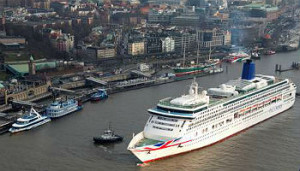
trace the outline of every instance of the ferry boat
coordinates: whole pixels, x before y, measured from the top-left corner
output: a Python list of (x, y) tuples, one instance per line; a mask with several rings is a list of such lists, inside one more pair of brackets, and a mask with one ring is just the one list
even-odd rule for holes
[(14, 133), (22, 131), (29, 130), (33, 128), (37, 127), (51, 121), (51, 119), (46, 116), (42, 116), (36, 111), (32, 108), (31, 109), (28, 115), (25, 115), (20, 118), (18, 118), (16, 123), (12, 124), (12, 126), (9, 130), (9, 132)]
[(247, 60), (243, 67), (242, 77), (235, 80), (231, 80), (215, 88), (210, 88), (198, 94), (198, 83), (194, 80), (190, 87), (188, 94), (175, 98), (167, 98), (160, 100), (156, 107), (148, 110), (150, 116), (146, 123), (143, 131), (134, 136), (128, 146), (128, 150), (132, 152), (139, 160), (145, 163), (201, 148), (211, 145), (240, 132), (259, 123), (291, 108), (295, 101), (296, 87), (292, 80), (276, 78), (274, 76), (260, 75), (255, 75), (255, 65), (251, 60)]
[(66, 115), (79, 110), (82, 109), (81, 103), (80, 105), (77, 100), (73, 99), (68, 99), (65, 101), (54, 101), (54, 102), (50, 104), (50, 106), (46, 108), (46, 113), (48, 117), (53, 118), (58, 118)]
[(92, 94), (91, 99), (93, 101), (99, 101), (104, 99), (108, 97), (107, 92), (103, 89), (98, 89), (98, 91), (96, 93)]

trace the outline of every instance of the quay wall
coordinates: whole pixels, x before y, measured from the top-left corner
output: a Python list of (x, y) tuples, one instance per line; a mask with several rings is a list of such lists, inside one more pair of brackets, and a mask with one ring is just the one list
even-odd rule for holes
[(32, 87), (24, 91), (17, 93), (9, 94), (8, 95), (6, 90), (5, 95), (5, 105), (7, 105), (9, 101), (14, 100), (28, 100), (34, 98), (43, 94), (47, 93), (48, 91), (49, 86), (51, 86), (51, 82), (49, 81), (45, 84), (40, 86), (34, 87)]

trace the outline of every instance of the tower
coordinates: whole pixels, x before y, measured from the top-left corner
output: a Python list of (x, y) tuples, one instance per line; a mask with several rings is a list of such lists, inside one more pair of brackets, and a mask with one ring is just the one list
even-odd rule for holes
[(29, 63), (29, 75), (35, 75), (36, 73), (36, 67), (34, 59), (32, 55), (31, 55)]

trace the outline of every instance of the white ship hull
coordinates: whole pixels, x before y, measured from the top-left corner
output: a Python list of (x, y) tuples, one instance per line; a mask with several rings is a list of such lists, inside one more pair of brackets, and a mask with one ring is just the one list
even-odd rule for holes
[(62, 110), (62, 111), (54, 113), (50, 113), (46, 114), (49, 116), (47, 117), (53, 118), (57, 118), (62, 117), (69, 114), (74, 112), (80, 109), (79, 108), (78, 106), (74, 106), (74, 107), (67, 108)]
[[(290, 97), (281, 100), (277, 102), (264, 107), (255, 111), (251, 112), (243, 117), (235, 119), (234, 118), (232, 122), (221, 124), (218, 129), (208, 129), (208, 131), (204, 133), (201, 130), (205, 127), (199, 127), (199, 129), (192, 132), (193, 133), (186, 134), (177, 140), (165, 141), (163, 145), (158, 148), (152, 144), (147, 146), (136, 146), (144, 137), (144, 132), (139, 133), (133, 138), (128, 147), (128, 148), (138, 159), (144, 163), (147, 163), (152, 161), (187, 152), (205, 147), (211, 145), (238, 133), (257, 124), (266, 120), (278, 114), (287, 110), (292, 107), (295, 101), (295, 96), (296, 90), (291, 87), (288, 93), (290, 93)], [(234, 111), (231, 113), (225, 114), (223, 120), (228, 118), (229, 115), (234, 115)], [(214, 123), (220, 123), (219, 120)]]
[(29, 130), (42, 125), (46, 123), (51, 121), (51, 119), (49, 118), (48, 118), (44, 119), (44, 120), (31, 125), (26, 127), (20, 128), (11, 128), (10, 127), (9, 132), (14, 133), (15, 133), (23, 131)]

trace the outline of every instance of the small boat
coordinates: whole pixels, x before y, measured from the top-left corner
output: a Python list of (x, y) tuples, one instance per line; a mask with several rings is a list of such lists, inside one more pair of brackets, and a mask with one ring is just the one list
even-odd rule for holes
[(56, 118), (64, 116), (71, 113), (82, 109), (82, 106), (77, 100), (73, 99), (68, 99), (64, 101), (61, 101), (63, 100), (57, 101), (57, 100), (50, 104), (50, 106), (46, 108), (46, 113), (48, 117), (52, 118)]
[(263, 54), (268, 55), (272, 55), (276, 54), (276, 51), (270, 50), (267, 51)]
[(253, 51), (251, 54), (251, 58), (254, 59), (260, 59), (260, 53), (258, 52)]
[(246, 53), (242, 51), (238, 51), (240, 52), (230, 53), (229, 55), (226, 59), (225, 57), (225, 61), (230, 63), (241, 62), (245, 60), (250, 59), (250, 55), (249, 55)]
[(51, 121), (51, 119), (46, 116), (42, 116), (36, 111), (32, 108), (31, 109), (28, 115), (25, 115), (20, 118), (18, 118), (16, 124), (15, 122), (9, 130), (9, 132), (14, 133), (22, 131), (29, 130), (33, 128), (37, 127)]
[(96, 93), (92, 94), (91, 99), (91, 101), (99, 101), (107, 98), (108, 96), (106, 90), (102, 89), (98, 89), (98, 91)]
[(123, 137), (119, 136), (120, 135), (115, 135), (113, 131), (110, 128), (110, 125), (109, 128), (110, 129), (108, 129), (103, 132), (105, 133), (101, 135), (96, 137), (93, 137), (94, 142), (97, 143), (109, 143), (118, 142), (123, 140)]

